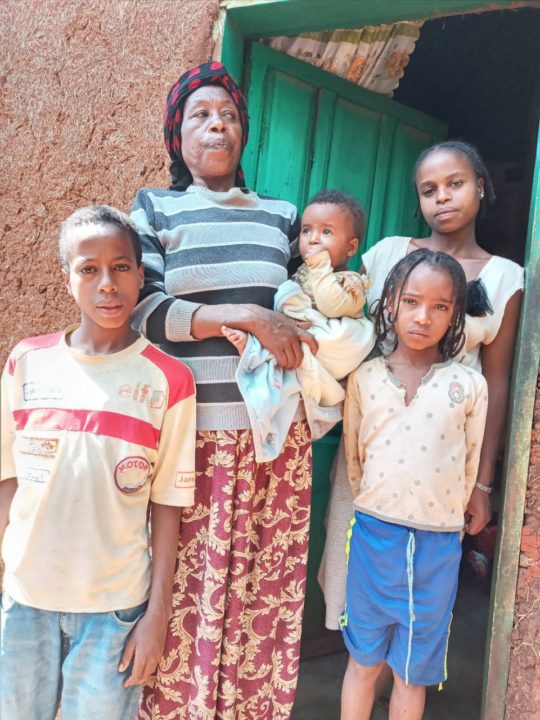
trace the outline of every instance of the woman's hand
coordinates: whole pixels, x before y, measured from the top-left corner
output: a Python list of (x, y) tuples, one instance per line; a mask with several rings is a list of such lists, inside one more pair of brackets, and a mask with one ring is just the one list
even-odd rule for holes
[(249, 331), (258, 339), (260, 343), (274, 355), (278, 366), (289, 369), (296, 369), (302, 362), (303, 354), (301, 342), (308, 344), (312, 352), (316, 354), (318, 347), (316, 340), (302, 325), (282, 314), (256, 306), (253, 311), (255, 316), (251, 322)]
[(296, 369), (301, 363), (303, 356), (301, 343), (305, 341), (315, 355), (318, 349), (317, 341), (305, 328), (305, 323), (297, 323), (284, 315), (254, 304), (224, 305), (203, 305), (196, 310), (192, 317), (191, 334), (196, 339), (222, 336), (221, 330), (222, 326), (245, 331), (255, 336), (263, 346), (273, 354), (279, 367), (289, 369)]

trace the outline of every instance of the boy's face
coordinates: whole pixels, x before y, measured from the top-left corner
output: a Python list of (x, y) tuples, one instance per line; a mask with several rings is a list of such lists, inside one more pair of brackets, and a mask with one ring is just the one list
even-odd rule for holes
[(302, 215), (300, 237), (300, 253), (303, 259), (327, 249), (329, 253), (332, 267), (336, 270), (345, 268), (348, 258), (352, 257), (358, 249), (359, 241), (354, 232), (354, 224), (352, 215), (346, 208), (330, 203), (316, 203), (307, 206)]
[(99, 226), (95, 225), (76, 229), (69, 241), (67, 250), (68, 254), (69, 270), (66, 274), (66, 287), (80, 309), (82, 324), (101, 333), (109, 331), (113, 333), (129, 331), (131, 313), (137, 301), (139, 292), (143, 285), (144, 274), (143, 266), (137, 266), (134, 249), (128, 234), (116, 227)]

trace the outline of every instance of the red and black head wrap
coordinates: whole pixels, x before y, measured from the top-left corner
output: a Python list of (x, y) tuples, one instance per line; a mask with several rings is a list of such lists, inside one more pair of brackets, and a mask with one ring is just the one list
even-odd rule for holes
[[(167, 97), (164, 113), (164, 137), (167, 150), (172, 162), (170, 168), (172, 180), (171, 189), (182, 190), (191, 184), (193, 180), (192, 176), (183, 159), (181, 148), (181, 127), (185, 102), (188, 96), (200, 87), (206, 85), (218, 85), (223, 87), (230, 95), (238, 110), (242, 128), (242, 137), (241, 142), (243, 150), (247, 142), (249, 127), (249, 122), (244, 94), (236, 82), (220, 62), (214, 61), (195, 67), (184, 73), (172, 87)], [(242, 188), (245, 184), (244, 176), (240, 166), (238, 166), (234, 183)]]

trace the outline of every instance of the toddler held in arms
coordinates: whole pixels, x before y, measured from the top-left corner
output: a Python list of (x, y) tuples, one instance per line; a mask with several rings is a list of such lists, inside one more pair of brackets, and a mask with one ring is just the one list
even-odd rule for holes
[(346, 268), (346, 263), (357, 251), (365, 230), (365, 215), (360, 205), (352, 196), (337, 190), (324, 190), (315, 195), (306, 207), (302, 216), (299, 244), (303, 263), (293, 277), (277, 289), (273, 308), (300, 322), (309, 324), (309, 332), (317, 339), (318, 349), (316, 357), (306, 343), (302, 343), (303, 359), (299, 369), (292, 371), (278, 367), (274, 358), (253, 335), (223, 326), (222, 333), (235, 345), (241, 356), (237, 374), (237, 381), (247, 406), (254, 435), (258, 462), (271, 460), (278, 455), (302, 397), (313, 439), (321, 438), (342, 416), (342, 404), (345, 394), (340, 381), (360, 365), (374, 345), (374, 330), (371, 322), (363, 316), (367, 278)]

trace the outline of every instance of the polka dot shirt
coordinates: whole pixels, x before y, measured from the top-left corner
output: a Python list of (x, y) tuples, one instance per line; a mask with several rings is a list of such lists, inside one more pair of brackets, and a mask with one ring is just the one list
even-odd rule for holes
[(384, 359), (379, 357), (364, 364), (349, 377), (344, 414), (344, 431), (350, 479), (357, 509), (389, 522), (422, 529), (445, 531), (461, 530), (464, 523), (464, 512), (476, 479), (487, 410), (487, 384), (481, 373), (450, 360), (433, 366), (420, 385), (409, 405), (405, 405), (405, 388), (386, 366)]

